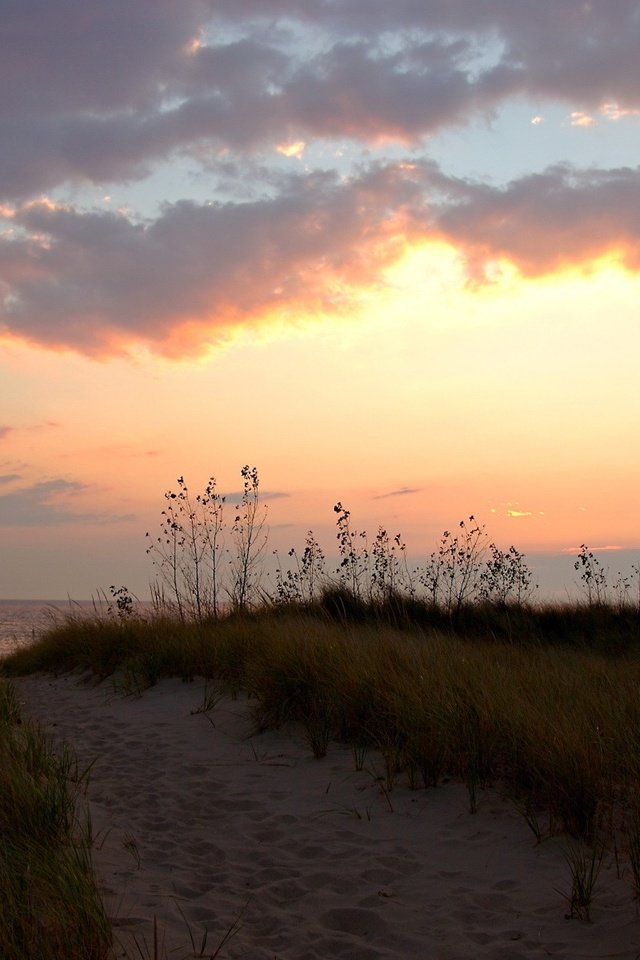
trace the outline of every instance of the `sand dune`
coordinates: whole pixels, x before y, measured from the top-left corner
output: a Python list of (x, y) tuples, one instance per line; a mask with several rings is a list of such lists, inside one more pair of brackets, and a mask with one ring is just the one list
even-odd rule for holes
[(228, 931), (232, 933), (217, 956), (253, 960), (403, 960), (436, 960), (542, 958), (637, 958), (640, 954), (640, 923), (629, 876), (618, 877), (613, 858), (606, 856), (595, 894), (591, 923), (564, 919), (568, 909), (560, 891), (570, 890), (570, 875), (563, 857), (564, 840), (555, 838), (539, 845), (516, 810), (491, 790), (482, 791), (477, 814), (469, 815), (466, 789), (452, 782), (430, 791), (410, 791), (403, 782), (386, 798), (376, 777), (384, 769), (378, 756), (368, 755), (364, 771), (355, 771), (350, 749), (333, 743), (325, 760), (314, 760), (302, 736), (292, 729), (251, 735), (251, 703), (223, 699), (209, 715), (192, 713), (203, 700), (202, 682), (164, 681), (138, 699), (115, 697), (111, 683), (90, 687), (73, 676), (54, 678), (38, 676), (19, 681), (28, 712), (49, 725), (53, 734), (69, 741), (85, 764), (96, 758), (88, 796), (96, 835), (95, 864), (119, 940), (131, 949), (132, 935), (152, 946), (154, 917), (169, 958), (193, 956), (190, 934), (199, 950), (207, 929), (205, 956), (212, 956)]

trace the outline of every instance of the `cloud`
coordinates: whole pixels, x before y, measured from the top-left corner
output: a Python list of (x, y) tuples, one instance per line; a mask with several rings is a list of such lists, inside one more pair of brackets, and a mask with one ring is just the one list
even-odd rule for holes
[(595, 122), (592, 116), (581, 111), (575, 111), (571, 113), (570, 120), (571, 126), (586, 127), (593, 126)]
[(421, 488), (402, 487), (398, 489), (374, 496), (372, 499), (377, 500), (400, 496), (412, 495), (421, 492)]
[[(525, 276), (539, 276), (613, 253), (629, 271), (640, 267), (640, 167), (585, 171), (561, 164), (502, 185), (450, 176), (415, 154), (406, 162), (372, 161), (376, 150), (399, 144), (422, 151), (427, 135), (485, 117), (510, 100), (563, 101), (575, 125), (587, 125), (598, 115), (612, 120), (638, 114), (640, 79), (636, 64), (640, 22), (636, 0), (617, 0), (615, 19), (604, 5), (575, 0), (516, 5), (510, 0), (399, 0), (391, 6), (384, 0), (192, 0), (147, 5), (85, 0), (26, 0), (3, 11), (0, 196), (10, 229), (0, 233), (0, 336), (105, 357), (141, 347), (170, 356), (187, 355), (225, 340), (235, 328), (294, 315), (347, 311), (356, 304), (361, 286), (373, 286), (413, 241), (445, 241), (458, 251), (473, 282), (485, 282), (496, 262), (507, 261)], [(43, 190), (97, 183), (114, 195), (113, 185), (146, 177), (159, 164), (186, 159), (202, 167), (216, 201), (179, 200), (144, 221), (128, 213), (63, 204), (41, 197)], [(311, 163), (315, 145), (332, 146), (332, 163), (345, 138), (352, 142), (351, 157), (335, 169), (308, 169), (283, 157)]]
[[(259, 490), (259, 499), (262, 503), (266, 503), (275, 500), (291, 498), (290, 492), (274, 491), (267, 491)], [(243, 490), (238, 490), (234, 491), (228, 491), (221, 494), (227, 503), (233, 505), (240, 503), (243, 496)]]
[(640, 168), (578, 170), (565, 164), (514, 180), (503, 187), (447, 176), (433, 163), (415, 160), (409, 163), (371, 164), (349, 179), (327, 170), (273, 178), (271, 194), (251, 201), (205, 204), (183, 201), (165, 206), (157, 219), (144, 223), (111, 211), (83, 211), (49, 202), (31, 202), (15, 209), (14, 220), (22, 232), (13, 238), (0, 237), (0, 290), (6, 291), (0, 317), (6, 335), (53, 348), (71, 349), (95, 355), (119, 354), (137, 343), (172, 357), (224, 341), (234, 327), (258, 323), (269, 317), (344, 311), (357, 301), (359, 287), (377, 283), (384, 268), (395, 262), (411, 242), (437, 240), (452, 245), (466, 261), (470, 279), (482, 283), (491, 264), (504, 259), (528, 277), (541, 276), (573, 265), (588, 264), (611, 251), (629, 271), (640, 268)]
[(640, 109), (622, 108), (616, 103), (606, 103), (601, 106), (600, 111), (607, 120), (616, 121), (629, 117), (636, 117), (640, 116)]
[(277, 145), (277, 152), (287, 157), (294, 157), (298, 159), (302, 158), (306, 146), (304, 141), (299, 140), (299, 141), (284, 143)]
[(141, 342), (170, 354), (222, 338), (231, 327), (280, 309), (338, 309), (344, 302), (346, 286), (368, 282), (401, 252), (407, 231), (422, 209), (421, 187), (416, 178), (399, 167), (373, 168), (347, 183), (331, 172), (286, 178), (276, 196), (251, 202), (201, 205), (186, 201), (167, 206), (156, 220), (144, 225), (112, 212), (83, 212), (49, 203), (26, 203), (14, 217), (28, 235), (15, 239), (0, 238), (0, 282), (8, 293), (0, 316), (8, 334), (39, 344), (97, 353), (118, 352), (126, 343)]
[(30, 527), (55, 526), (79, 523), (100, 523), (129, 520), (133, 519), (132, 515), (122, 516), (107, 516), (103, 514), (82, 513), (74, 511), (69, 503), (73, 496), (85, 490), (85, 486), (79, 483), (60, 479), (39, 482), (27, 487), (0, 495), (0, 526), (9, 527)]
[(509, 260), (524, 276), (540, 276), (566, 267), (588, 263), (613, 251), (622, 265), (635, 272), (640, 266), (640, 168), (578, 170), (566, 164), (552, 167), (541, 173), (522, 177), (501, 188), (461, 181), (452, 184), (448, 198), (440, 203), (434, 217), (434, 225), (442, 237), (459, 249), (466, 257), (470, 271), (482, 279), (486, 263), (501, 259)]
[[(595, 554), (605, 552), (618, 552), (627, 549), (619, 545), (599, 545), (586, 548), (588, 551)], [(562, 549), (560, 552), (564, 554), (574, 555), (578, 555), (582, 553), (584, 548), (583, 546), (570, 546)]]
[(636, 0), (617, 0), (613, 17), (610, 5), (573, 0), (513, 4), (512, 0), (422, 0), (343, 0), (243, 0), (184, 0), (180, 3), (133, 4), (125, 0), (59, 0), (54, 7), (45, 0), (24, 0), (3, 10), (3, 81), (0, 96), (3, 148), (0, 160), (0, 197), (9, 200), (26, 199), (64, 183), (103, 183), (144, 177), (156, 163), (181, 153), (200, 159), (211, 150), (251, 151), (326, 137), (348, 137), (361, 144), (419, 143), (426, 135), (493, 110), (511, 99), (560, 100), (586, 116), (608, 103), (625, 113), (639, 108), (640, 82), (637, 66), (640, 26)]
[(544, 511), (533, 511), (524, 509), (518, 501), (513, 502), (507, 502), (491, 508), (491, 514), (502, 514), (510, 519), (521, 519), (536, 516), (540, 517), (544, 515)]
[(9, 426), (0, 426), (0, 440), (6, 438), (13, 430), (13, 428)]
[(21, 475), (14, 473), (7, 474), (0, 474), (0, 484), (9, 484), (17, 480), (21, 480)]

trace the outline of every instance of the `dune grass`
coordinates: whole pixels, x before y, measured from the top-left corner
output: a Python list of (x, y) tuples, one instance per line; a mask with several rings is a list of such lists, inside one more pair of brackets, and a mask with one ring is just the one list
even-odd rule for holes
[(36, 725), (22, 718), (13, 685), (0, 680), (0, 956), (5, 960), (30, 960), (44, 956), (51, 960), (106, 960), (111, 951), (111, 931), (92, 873), (89, 824), (81, 822), (77, 801), (84, 777), (69, 749), (55, 752), (49, 740)]
[[(333, 590), (314, 603), (273, 605), (207, 620), (185, 620), (167, 612), (146, 619), (129, 612), (124, 616), (69, 617), (35, 642), (0, 661), (0, 672), (9, 677), (40, 671), (84, 671), (109, 682), (123, 695), (138, 695), (164, 677), (205, 678), (206, 696), (247, 694), (252, 700), (257, 729), (298, 724), (316, 758), (324, 757), (333, 739), (352, 745), (355, 767), (374, 751), (382, 758), (382, 787), (391, 807), (390, 793), (399, 782), (413, 789), (432, 788), (451, 776), (466, 784), (471, 813), (478, 809), (484, 786), (493, 785), (515, 804), (539, 841), (562, 832), (599, 850), (607, 844), (626, 865), (637, 895), (640, 886), (640, 696), (640, 664), (637, 613), (607, 607), (535, 608), (475, 605), (452, 618), (444, 611), (398, 599), (385, 605), (358, 602), (350, 595)], [(110, 937), (90, 870), (89, 850), (83, 844), (68, 787), (71, 762), (66, 752), (56, 758), (46, 740), (29, 724), (16, 725), (17, 712), (10, 685), (3, 689), (3, 769), (2, 829), (7, 837), (21, 837), (19, 848), (6, 846), (2, 874), (10, 879), (0, 929), (12, 931), (13, 945), (0, 944), (0, 956), (18, 960), (28, 956), (104, 957)], [(575, 915), (588, 916), (589, 899), (581, 894), (579, 870), (573, 879), (571, 908)], [(47, 953), (19, 949), (39, 936), (48, 937)], [(22, 899), (26, 874), (38, 877), (25, 908)], [(70, 952), (63, 922), (71, 923), (80, 948)], [(42, 802), (47, 814), (27, 812)], [(74, 910), (55, 908), (62, 897)], [(47, 772), (33, 773), (37, 757)], [(56, 942), (64, 945), (61, 955), (51, 951)]]
[[(335, 595), (322, 603), (273, 608), (204, 622), (185, 622), (171, 616), (69, 619), (36, 642), (6, 658), (0, 667), (5, 674), (83, 669), (100, 678), (112, 677), (120, 693), (139, 693), (165, 676), (206, 677), (231, 696), (244, 691), (254, 698), (256, 725), (266, 728), (293, 721), (302, 725), (314, 754), (322, 757), (332, 738), (351, 743), (357, 749), (375, 748), (382, 751), (389, 785), (405, 775), (412, 785), (435, 786), (444, 775), (461, 778), (467, 785), (473, 810), (482, 784), (498, 783), (533, 820), (542, 809), (548, 822), (541, 833), (563, 832), (588, 839), (634, 819), (633, 800), (640, 784), (640, 665), (631, 614), (621, 621), (615, 610), (593, 609), (590, 631), (585, 628), (585, 609), (555, 610), (556, 643), (541, 643), (537, 635), (553, 612), (478, 608), (463, 613), (455, 625), (443, 616), (409, 622), (404, 608), (386, 612), (363, 605), (337, 612)], [(518, 630), (519, 643), (513, 639), (514, 623), (528, 619), (528, 628)], [(618, 626), (613, 641), (598, 624)], [(503, 628), (508, 617), (511, 640)]]

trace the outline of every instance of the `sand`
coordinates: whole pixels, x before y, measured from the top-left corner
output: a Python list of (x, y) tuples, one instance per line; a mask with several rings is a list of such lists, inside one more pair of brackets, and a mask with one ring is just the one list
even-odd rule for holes
[(208, 931), (203, 956), (212, 957), (229, 930), (232, 934), (216, 956), (256, 960), (400, 960), (407, 957), (434, 960), (542, 958), (639, 958), (640, 921), (628, 869), (618, 871), (612, 856), (606, 855), (595, 893), (591, 923), (566, 918), (570, 875), (563, 857), (566, 841), (555, 837), (539, 845), (518, 811), (491, 789), (481, 791), (477, 812), (470, 815), (465, 787), (452, 781), (432, 790), (411, 791), (403, 781), (386, 798), (376, 777), (384, 771), (380, 758), (371, 753), (358, 773), (349, 747), (331, 743), (326, 759), (314, 760), (301, 732), (292, 728), (252, 735), (251, 701), (223, 699), (209, 715), (193, 713), (203, 699), (203, 682), (164, 681), (138, 698), (117, 697), (110, 682), (93, 686), (72, 675), (55, 678), (36, 676), (18, 682), (28, 713), (46, 723), (54, 736), (69, 741), (84, 764), (94, 760), (88, 798), (95, 836), (94, 863), (119, 942), (137, 956), (133, 935), (152, 952), (154, 918), (168, 958), (192, 957)]

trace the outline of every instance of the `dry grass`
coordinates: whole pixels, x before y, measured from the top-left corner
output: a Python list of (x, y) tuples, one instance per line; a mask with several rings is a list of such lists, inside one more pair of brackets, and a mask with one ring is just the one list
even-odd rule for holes
[[(8, 657), (1, 666), (5, 674), (86, 669), (103, 679), (110, 677), (122, 693), (138, 694), (164, 676), (206, 677), (214, 690), (234, 695), (242, 691), (253, 697), (257, 728), (299, 723), (315, 756), (322, 757), (334, 739), (352, 744), (356, 761), (368, 749), (379, 749), (384, 761), (386, 795), (400, 779), (411, 787), (435, 787), (445, 775), (466, 783), (471, 812), (481, 800), (483, 785), (493, 784), (514, 800), (539, 840), (553, 833), (565, 833), (593, 845), (611, 842), (629, 865), (629, 875), (639, 875), (637, 799), (640, 783), (640, 660), (630, 642), (622, 653), (594, 628), (595, 644), (514, 643), (475, 633), (471, 640), (432, 626), (395, 628), (378, 616), (332, 617), (319, 605), (308, 605), (233, 616), (204, 623), (183, 623), (169, 617), (77, 620), (58, 626), (35, 644)], [(12, 789), (23, 790), (16, 772), (11, 773)], [(33, 835), (32, 825), (17, 830)], [(567, 626), (569, 613), (557, 616)], [(579, 630), (584, 631), (583, 610)]]
[(111, 932), (94, 880), (91, 862), (89, 825), (81, 823), (77, 811), (77, 795), (84, 779), (68, 749), (58, 754), (38, 727), (22, 720), (13, 686), (0, 681), (0, 956), (5, 960), (30, 960), (44, 956), (51, 960), (104, 960), (111, 955)]
[(482, 784), (496, 781), (533, 811), (544, 807), (550, 818), (550, 829), (591, 839), (604, 823), (617, 824), (627, 816), (626, 806), (640, 780), (640, 661), (633, 651), (608, 655), (569, 645), (522, 645), (478, 637), (470, 641), (434, 628), (403, 630), (377, 622), (336, 622), (312, 607), (292, 611), (273, 610), (203, 623), (181, 623), (170, 618), (70, 621), (4, 661), (4, 673), (85, 668), (102, 678), (114, 676), (121, 693), (138, 693), (164, 676), (206, 676), (231, 695), (245, 690), (255, 698), (256, 725), (266, 728), (292, 721), (302, 724), (314, 753), (322, 756), (331, 738), (382, 750), (389, 783), (406, 771), (414, 786), (418, 775), (425, 786), (435, 785), (443, 774), (461, 778), (468, 786), (472, 809)]

